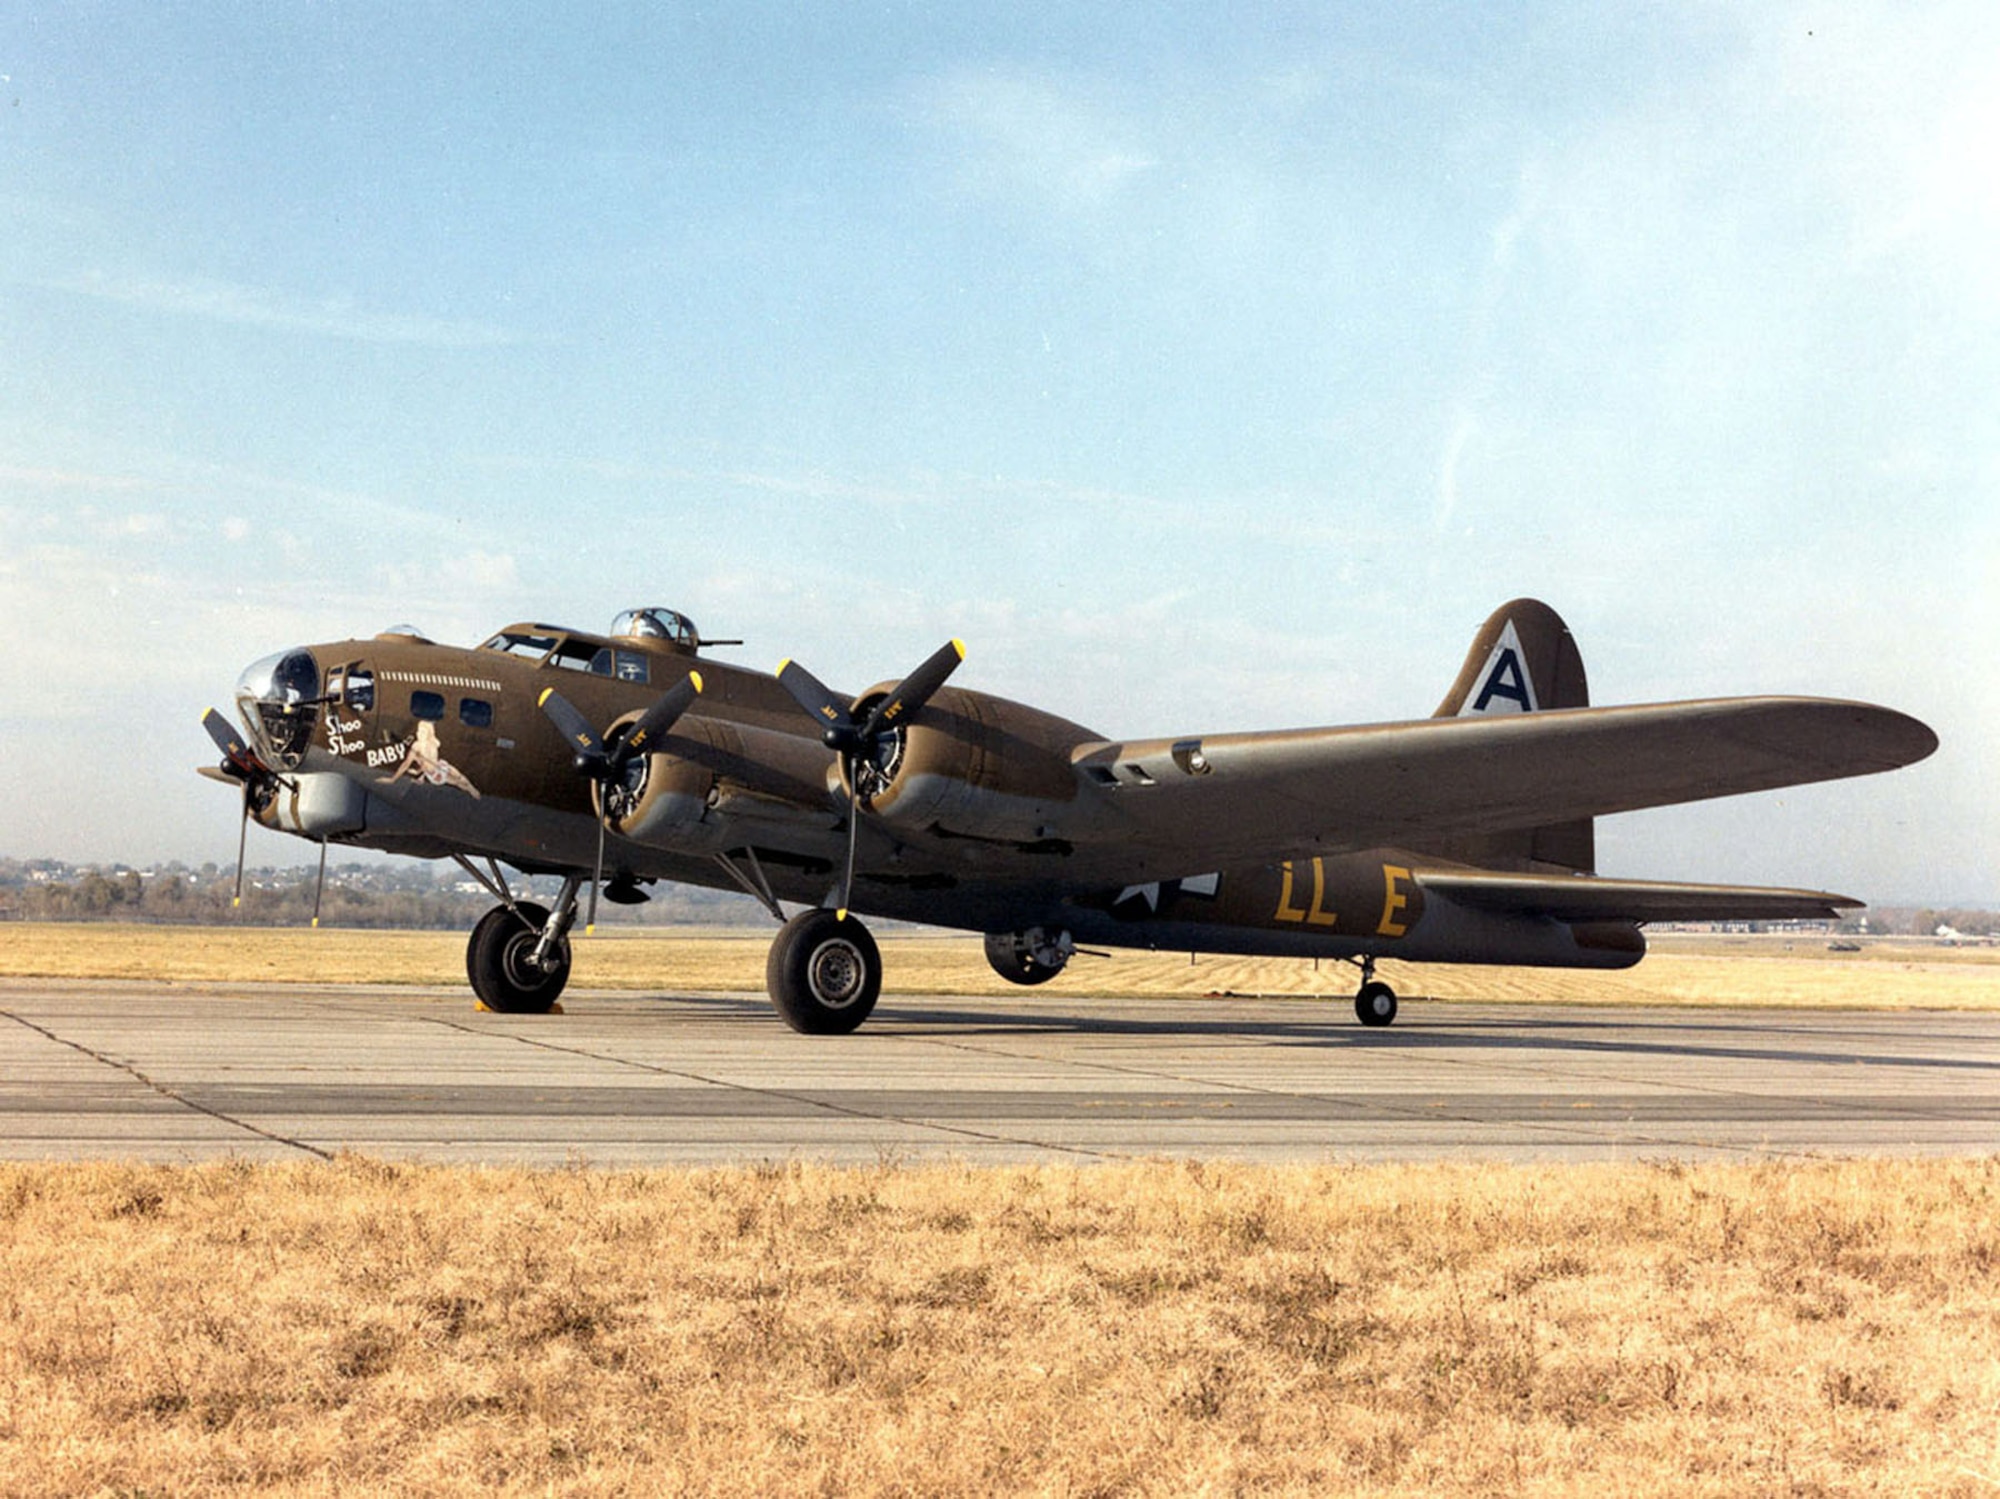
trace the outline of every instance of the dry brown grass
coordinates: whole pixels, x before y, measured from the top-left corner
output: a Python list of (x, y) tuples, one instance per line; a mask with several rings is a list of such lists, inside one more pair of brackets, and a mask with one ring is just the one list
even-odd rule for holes
[(633, 1173), (443, 1170), (345, 1158), (331, 1166), (0, 1166), (0, 1493), (826, 1493), (1992, 1494), (2000, 1479), (2000, 1160), (1747, 1167), (1573, 1169), (1244, 1167), (1160, 1163), (1070, 1170), (776, 1168)]
[[(1614, 973), (1384, 963), (1381, 973), (1406, 996), (1471, 1001), (2000, 1009), (2000, 948), (1947, 948), (1925, 943), (1871, 944), (1858, 953), (1831, 953), (1824, 938), (1706, 939), (1668, 936), (1638, 968)], [(191, 984), (341, 982), (464, 987), (463, 933), (41, 924), (0, 924), (0, 976), (145, 979)], [(771, 928), (736, 933), (619, 930), (577, 940), (573, 982), (577, 987), (653, 991), (761, 991)], [(1041, 993), (1119, 996), (1242, 994), (1352, 995), (1357, 982), (1351, 966), (1289, 959), (1247, 959), (1124, 952), (1102, 959), (1080, 957)], [(890, 993), (1020, 995), (986, 967), (976, 938), (926, 934), (882, 939)]]

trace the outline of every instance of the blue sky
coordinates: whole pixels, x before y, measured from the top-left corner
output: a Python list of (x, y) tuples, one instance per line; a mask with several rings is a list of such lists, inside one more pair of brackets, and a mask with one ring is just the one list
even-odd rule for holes
[(1118, 736), (1389, 719), (1430, 712), (1481, 619), (1507, 597), (1540, 595), (1570, 620), (1602, 702), (1783, 690), (1868, 698), (1924, 716), (1946, 748), (1898, 776), (1607, 821), (1599, 838), (1606, 872), (1822, 885), (1879, 900), (2000, 900), (1994, 645), (2000, 629), (2000, 13), (1985, 5), (1047, 6), (414, 7), (403, 5), (37, 5), (0, 18), (0, 608), (14, 647), (0, 663), (1, 852), (102, 859), (233, 858), (233, 805), (190, 771), (208, 755), (197, 719), (254, 656), (408, 621), (465, 644), (527, 616), (598, 626), (635, 603), (678, 606), (763, 668), (792, 655), (851, 688), (900, 672), (951, 634), (968, 642), (962, 683), (1034, 701)]

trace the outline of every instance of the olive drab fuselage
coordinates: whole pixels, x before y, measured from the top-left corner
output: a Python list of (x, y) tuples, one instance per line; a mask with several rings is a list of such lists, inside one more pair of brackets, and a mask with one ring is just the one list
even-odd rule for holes
[[(769, 977), (781, 1014), (801, 1030), (852, 1030), (875, 1001), (880, 959), (848, 910), (982, 932), (995, 969), (1018, 983), (1040, 983), (1088, 945), (1351, 959), (1365, 974), (1357, 1011), (1368, 1024), (1388, 1024), (1395, 1000), (1371, 975), (1377, 958), (1615, 968), (1640, 960), (1645, 920), (1827, 917), (1859, 903), (1817, 891), (1604, 880), (1594, 874), (1594, 815), (1890, 769), (1930, 754), (1936, 736), (1893, 710), (1820, 698), (1743, 698), (1592, 708), (1574, 640), (1546, 604), (1516, 599), (1487, 620), (1438, 712), (1406, 723), (1115, 742), (1032, 706), (948, 684), (965, 651), (955, 640), (908, 676), (848, 698), (794, 662), (768, 674), (713, 659), (693, 624), (670, 609), (630, 610), (604, 635), (533, 623), (510, 625), (476, 648), (446, 646), (403, 631), (287, 650), (247, 668), (236, 692), (245, 741), (212, 713), (203, 721), (225, 758), (207, 774), (241, 785), (247, 817), (307, 839), (459, 861), (495, 890), (505, 921), (481, 923), (468, 952), (476, 989), (494, 1006), (544, 1007), (567, 973), (567, 934), (580, 887), (630, 901), (657, 880), (746, 890), (784, 921), (783, 902), (802, 906), (773, 950)], [(554, 913), (515, 902), (498, 867), (566, 878)]]
[[(810, 904), (824, 897), (845, 848), (845, 811), (836, 759), (773, 676), (699, 655), (697, 642), (605, 637), (536, 623), (511, 624), (478, 649), (455, 648), (399, 632), (312, 646), (284, 655), (296, 685), (318, 678), (289, 716), (242, 701), (253, 720), (270, 724), (291, 782), (253, 814), (266, 827), (311, 838), (431, 858), (455, 853), (496, 859), (532, 874), (592, 867), (601, 799), (537, 700), (552, 685), (595, 722), (611, 726), (633, 718), (693, 670), (703, 679), (697, 707), (660, 746), (643, 792), (673, 781), (681, 808), (649, 838), (607, 837), (604, 876), (735, 888), (714, 856), (753, 851), (779, 899)], [(1266, 861), (1246, 868), (1043, 895), (1035, 887), (1062, 877), (1067, 851), (1033, 826), (1036, 806), (1091, 795), (1094, 783), (1071, 772), (1071, 750), (1099, 738), (1089, 730), (986, 694), (959, 692), (924, 713), (952, 726), (927, 752), (960, 761), (963, 774), (908, 778), (897, 794), (941, 803), (965, 787), (958, 825), (930, 817), (901, 839), (863, 822), (865, 858), (851, 902), (857, 911), (981, 931), (1061, 923), (1087, 943), (1307, 955), (1395, 954), (1423, 924), (1424, 900), (1408, 876), (1413, 855), (1393, 850)], [(978, 761), (1012, 754), (1030, 794), (987, 795), (998, 781)], [(1566, 946), (1553, 928), (1518, 948), (1521, 962)], [(1578, 951), (1598, 963), (1636, 960), (1629, 947)], [(1118, 795), (1102, 789), (1104, 826), (1116, 831)]]

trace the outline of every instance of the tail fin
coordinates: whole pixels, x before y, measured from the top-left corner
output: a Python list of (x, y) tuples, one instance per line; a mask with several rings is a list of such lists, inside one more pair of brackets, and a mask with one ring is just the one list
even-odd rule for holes
[[(1517, 599), (1495, 611), (1478, 631), (1459, 674), (1434, 717), (1464, 717), (1588, 706), (1588, 690), (1581, 655), (1567, 626), (1552, 608), (1534, 599)], [(1562, 824), (1459, 838), (1432, 853), (1484, 868), (1526, 872), (1589, 872), (1594, 870), (1594, 832), (1590, 818)]]
[(1502, 606), (1489, 617), (1476, 636), (1458, 678), (1434, 716), (1452, 717), (1588, 706), (1588, 692), (1582, 659), (1568, 628), (1553, 609), (1537, 600), (1519, 599)]

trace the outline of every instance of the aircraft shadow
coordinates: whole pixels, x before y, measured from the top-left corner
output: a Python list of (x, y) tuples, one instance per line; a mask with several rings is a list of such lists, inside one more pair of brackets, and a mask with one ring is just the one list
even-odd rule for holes
[[(882, 1037), (975, 1040), (1054, 1036), (1213, 1039), (1329, 1051), (1547, 1053), (1854, 1066), (2000, 1074), (2000, 1060), (1934, 1054), (1913, 1055), (1884, 1050), (1842, 1049), (1831, 1034), (1777, 1018), (1754, 1029), (1771, 1040), (1759, 1045), (1740, 1040), (1746, 1025), (1704, 1012), (1582, 1015), (1534, 1013), (1461, 1020), (1416, 1002), (1391, 1027), (1369, 1028), (1356, 1023), (1345, 1000), (1328, 1000), (1324, 1019), (1280, 1019), (1181, 1014), (1185, 1000), (1161, 1000), (1161, 1017), (1095, 1014), (1037, 1006), (1027, 1011), (902, 1003), (888, 996), (854, 1040)], [(662, 1002), (773, 1019), (766, 1000), (749, 997), (659, 995)], [(1991, 1035), (1931, 1036), (1935, 1044), (1990, 1044)], [(1775, 1039), (1789, 1034), (1810, 1035), (1814, 1044), (1787, 1046)]]

